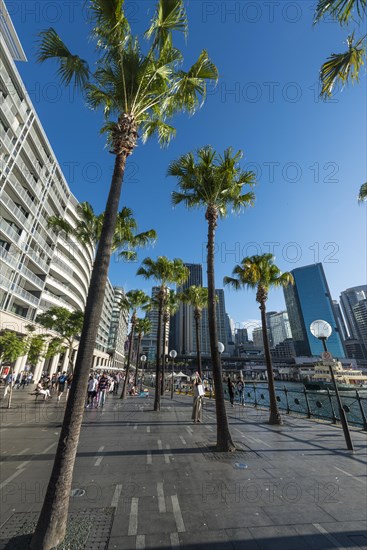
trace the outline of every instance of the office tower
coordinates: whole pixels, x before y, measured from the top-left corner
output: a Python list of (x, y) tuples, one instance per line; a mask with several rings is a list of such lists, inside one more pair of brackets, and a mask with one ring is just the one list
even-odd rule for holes
[[(89, 246), (83, 246), (66, 237), (62, 232), (56, 232), (48, 227), (48, 217), (60, 216), (75, 226), (79, 219), (78, 202), (71, 192), (23, 83), (14, 61), (27, 61), (4, 3), (1, 1), (0, 28), (0, 186), (1, 208), (0, 231), (0, 262), (1, 266), (0, 293), (1, 329), (16, 330), (20, 335), (25, 334), (25, 326), (35, 321), (37, 314), (55, 306), (73, 310), (84, 311), (94, 257), (94, 249)], [(111, 357), (107, 354), (108, 322), (112, 295), (110, 285), (106, 291), (105, 305), (94, 354), (94, 364), (107, 365)], [(24, 355), (21, 366), (17, 361), (17, 368), (23, 368), (28, 358)], [(52, 363), (52, 370), (60, 366), (55, 359)], [(68, 364), (64, 356), (61, 364)]]
[(263, 331), (261, 327), (258, 327), (253, 329), (252, 334), (253, 344), (255, 348), (264, 350), (263, 337)]
[(343, 316), (340, 304), (336, 300), (332, 300), (334, 314), (335, 318), (340, 329), (340, 334), (343, 342), (348, 337), (348, 333), (345, 322)]
[(276, 346), (287, 339), (292, 338), (288, 316), (288, 314), (285, 310), (281, 312), (271, 312), (267, 318), (268, 326), (268, 330), (271, 335), (271, 348)]
[[(229, 355), (233, 352), (232, 347), (227, 344), (227, 335), (228, 335), (226, 318), (225, 301), (224, 293), (223, 289), (216, 289), (215, 292), (217, 297), (216, 306), (217, 328), (218, 341), (224, 344), (225, 349), (224, 350), (223, 355)], [(201, 350), (203, 355), (210, 355), (210, 341), (209, 330), (208, 311), (205, 307), (202, 312), (201, 327)]]
[[(172, 326), (170, 333), (170, 348), (177, 350), (178, 354), (183, 355), (192, 353), (196, 351), (196, 336), (195, 329), (194, 310), (192, 306), (185, 303), (181, 303), (177, 312), (173, 317)], [(177, 292), (182, 292), (193, 285), (201, 287), (202, 285), (202, 264), (197, 264), (185, 263), (185, 265), (189, 271), (189, 277), (183, 285), (177, 287)]]
[(235, 348), (234, 335), (234, 331), (233, 329), (234, 323), (227, 313), (225, 315), (225, 321), (227, 337), (227, 344), (224, 345), (227, 347), (227, 350), (230, 356), (234, 355)]
[(356, 323), (360, 337), (360, 339), (365, 348), (367, 349), (367, 299), (365, 299), (357, 302), (352, 308), (354, 317), (356, 321)]
[(349, 337), (359, 341), (361, 337), (360, 333), (353, 309), (353, 307), (361, 301), (367, 299), (367, 285), (359, 285), (361, 286), (352, 287), (347, 289), (341, 293), (340, 297), (340, 301), (344, 315), (348, 331)]
[(327, 342), (328, 350), (332, 353), (335, 358), (343, 358), (345, 355), (340, 335), (340, 329), (335, 318), (332, 300), (325, 276), (323, 268), (321, 263), (314, 264), (295, 269), (291, 272), (294, 278), (294, 285), (289, 285), (283, 289), (293, 339), (297, 356), (317, 356), (321, 354), (323, 350), (322, 343), (311, 334), (310, 329), (310, 324), (314, 321), (320, 319), (329, 323), (332, 328), (332, 333)]
[(125, 295), (123, 288), (115, 286), (114, 291), (113, 303), (108, 342), (108, 352), (111, 354), (113, 367), (124, 368), (125, 352), (125, 343), (127, 339), (129, 313), (127, 309), (121, 306), (121, 303)]

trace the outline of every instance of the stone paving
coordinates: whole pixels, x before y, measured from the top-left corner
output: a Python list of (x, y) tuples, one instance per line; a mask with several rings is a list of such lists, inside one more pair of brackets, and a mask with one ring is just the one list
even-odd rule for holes
[[(126, 402), (110, 395), (104, 409), (86, 409), (74, 473), (73, 490), (70, 502), (70, 525), (87, 517), (88, 539), (85, 549), (102, 548), (110, 550), (142, 549), (287, 550), (367, 549), (366, 512), (367, 498), (366, 433), (353, 428), (354, 455), (346, 450), (342, 429), (338, 426), (286, 415), (282, 427), (267, 425), (268, 411), (251, 407), (227, 406), (232, 436), (238, 448), (234, 454), (215, 453), (216, 431), (214, 402), (206, 398), (202, 424), (194, 424), (191, 420), (192, 397), (176, 396), (164, 396), (160, 413), (153, 412), (153, 398), (128, 397)], [(1, 497), (0, 523), (2, 534), (0, 548), (26, 548), (17, 543), (24, 534), (25, 518), (37, 518), (50, 474), (65, 404), (52, 399), (48, 402), (37, 401), (19, 390), (14, 392), (13, 407), (9, 412), (3, 399), (0, 403), (1, 473), (0, 483)], [(75, 537), (63, 547), (72, 550), (82, 547)]]

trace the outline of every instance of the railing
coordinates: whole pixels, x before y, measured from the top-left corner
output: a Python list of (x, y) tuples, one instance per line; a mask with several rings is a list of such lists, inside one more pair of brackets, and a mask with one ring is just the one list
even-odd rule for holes
[(36, 214), (37, 210), (36, 204), (32, 201), (21, 184), (17, 181), (16, 177), (12, 174), (10, 174), (8, 178), (12, 186), (13, 187), (24, 202), (32, 212), (34, 214)]
[(4, 219), (0, 219), (0, 229), (7, 235), (17, 244), (20, 238), (20, 234), (15, 231)]
[(3, 192), (2, 195), (2, 203), (7, 206), (7, 207), (10, 211), (15, 217), (15, 218), (21, 222), (24, 228), (29, 229), (30, 223), (30, 221), (16, 205), (9, 195), (5, 192)]
[(1, 277), (0, 282), (0, 284), (3, 289), (12, 291), (12, 293), (35, 305), (38, 305), (39, 301), (40, 300), (22, 288), (18, 285), (8, 279), (4, 277)]
[[(287, 414), (295, 413), (310, 418), (314, 418), (330, 420), (334, 423), (340, 422), (338, 415), (338, 405), (335, 392), (331, 390), (315, 391), (317, 390), (308, 390), (300, 384), (300, 388), (276, 385), (276, 397), (279, 410), (286, 411)], [(347, 417), (348, 422), (352, 425), (359, 426), (367, 431), (367, 391), (357, 387), (355, 390), (348, 391), (344, 391), (339, 390), (343, 407)], [(268, 385), (261, 383), (252, 383), (246, 382), (244, 391), (245, 403), (253, 405), (256, 407), (261, 406), (269, 407)], [(227, 400), (228, 398), (228, 391), (225, 385), (224, 389)], [(237, 393), (234, 401), (238, 400)]]

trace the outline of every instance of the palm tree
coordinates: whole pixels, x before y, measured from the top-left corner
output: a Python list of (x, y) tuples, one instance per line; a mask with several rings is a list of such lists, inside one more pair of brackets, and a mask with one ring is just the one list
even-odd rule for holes
[(73, 467), (75, 459), (83, 415), (84, 401), (93, 351), (102, 310), (119, 204), (127, 158), (134, 152), (140, 134), (144, 141), (156, 134), (161, 145), (168, 144), (175, 133), (175, 128), (167, 123), (175, 114), (186, 112), (193, 114), (205, 100), (207, 83), (217, 80), (217, 70), (204, 49), (187, 72), (182, 69), (183, 57), (180, 50), (173, 46), (173, 33), (186, 33), (187, 21), (183, 0), (158, 0), (156, 11), (143, 40), (132, 34), (124, 9), (124, 0), (89, 0), (91, 33), (96, 46), (97, 58), (95, 69), (91, 70), (86, 61), (71, 52), (54, 29), (50, 28), (40, 33), (39, 62), (52, 59), (58, 63), (58, 76), (65, 85), (72, 84), (82, 90), (88, 107), (92, 109), (103, 109), (106, 121), (101, 131), (106, 132), (111, 152), (114, 156), (114, 168), (106, 206), (104, 219), (94, 263), (85, 311), (85, 317), (74, 374), (73, 383), (67, 404), (53, 468), (40, 515), (31, 544), (32, 550), (41, 548), (47, 550), (59, 544), (65, 536)]
[(208, 310), (211, 356), (213, 368), (213, 376), (215, 388), (217, 428), (217, 450), (225, 452), (231, 451), (235, 449), (229, 430), (225, 406), (220, 355), (218, 348), (218, 340), (216, 318), (216, 304), (214, 262), (215, 231), (217, 226), (218, 219), (226, 216), (230, 206), (234, 212), (239, 212), (243, 208), (253, 203), (255, 195), (251, 192), (243, 193), (243, 187), (255, 183), (255, 173), (241, 169), (238, 163), (242, 156), (241, 151), (234, 154), (231, 148), (226, 149), (223, 156), (218, 155), (211, 146), (207, 146), (197, 151), (197, 161), (193, 153), (188, 153), (170, 164), (167, 174), (178, 178), (179, 192), (172, 192), (172, 201), (175, 206), (182, 202), (189, 208), (203, 207), (205, 211), (205, 217), (208, 223), (207, 259), (208, 293)]
[(162, 366), (161, 389), (161, 395), (165, 394), (164, 393), (165, 379), (165, 375), (166, 353), (165, 355), (167, 335), (168, 325), (170, 318), (177, 311), (180, 302), (178, 296), (174, 290), (168, 290), (165, 301), (165, 304), (162, 316), (163, 331), (162, 344)]
[(360, 187), (358, 198), (358, 202), (361, 203), (367, 200), (367, 182)]
[[(126, 393), (127, 385), (129, 377), (129, 372), (132, 354), (135, 329), (136, 324), (137, 320), (137, 310), (146, 307), (150, 302), (150, 297), (145, 294), (142, 290), (132, 290), (127, 292), (123, 300), (122, 306), (124, 307), (128, 306), (128, 309), (132, 310), (132, 313), (130, 321), (131, 327), (129, 341), (128, 356), (127, 360), (125, 377), (121, 394), (119, 399), (123, 399), (126, 397)], [(137, 364), (136, 367), (137, 370)]]
[[(355, 32), (352, 32), (347, 38), (347, 51), (338, 54), (332, 53), (320, 69), (321, 97), (326, 99), (330, 97), (337, 82), (339, 82), (343, 85), (349, 82), (358, 82), (361, 69), (364, 64), (366, 56), (366, 39), (367, 35), (354, 39)], [(321, 21), (325, 16), (329, 16), (333, 19), (339, 22), (341, 26), (346, 26), (351, 22), (362, 21), (367, 11), (367, 4), (366, 0), (318, 0), (315, 13), (314, 23)]]
[[(48, 220), (48, 225), (58, 231), (62, 231), (69, 237), (73, 237), (86, 247), (90, 246), (94, 250), (100, 239), (104, 218), (104, 213), (97, 215), (95, 214), (92, 206), (87, 202), (82, 202), (77, 207), (79, 219), (75, 226), (60, 216), (51, 216)], [(137, 256), (135, 249), (149, 245), (156, 240), (157, 236), (155, 230), (151, 229), (145, 232), (137, 233), (138, 228), (137, 223), (133, 216), (133, 211), (125, 206), (118, 213), (114, 233), (112, 247), (112, 251), (118, 251), (118, 255), (126, 260), (131, 261), (135, 260)]]
[(147, 334), (151, 331), (151, 322), (149, 318), (145, 317), (146, 318), (137, 318), (135, 326), (135, 330), (138, 336), (137, 341), (137, 359), (136, 363), (135, 382), (135, 386), (137, 386), (138, 371), (138, 367), (140, 363), (140, 352), (142, 337)]
[[(189, 270), (179, 258), (172, 261), (162, 255), (155, 261), (150, 258), (143, 259), (142, 266), (137, 270), (137, 275), (141, 275), (147, 279), (154, 279), (159, 283), (158, 302), (158, 319), (157, 336), (156, 359), (156, 378), (155, 391), (154, 410), (159, 412), (160, 408), (160, 361), (162, 350), (162, 318), (166, 303), (168, 291), (168, 284), (183, 284), (189, 275)], [(165, 353), (164, 348), (162, 353)]]
[(284, 287), (293, 282), (293, 277), (291, 273), (287, 272), (282, 274), (279, 269), (274, 263), (274, 255), (270, 254), (257, 255), (244, 258), (239, 266), (237, 264), (233, 270), (234, 277), (224, 277), (224, 285), (230, 285), (237, 290), (243, 287), (253, 288), (257, 288), (256, 300), (260, 305), (263, 341), (266, 362), (270, 407), (270, 413), (269, 424), (282, 424), (282, 420), (278, 409), (275, 392), (273, 371), (267, 330), (266, 313), (266, 302), (268, 298), (268, 292), (271, 287)]
[(200, 324), (202, 309), (208, 307), (208, 289), (203, 287), (193, 285), (186, 289), (179, 295), (182, 302), (186, 303), (192, 306), (194, 310), (195, 327), (196, 337), (196, 345), (197, 359), (198, 371), (201, 379), (202, 377), (201, 355), (200, 344)]

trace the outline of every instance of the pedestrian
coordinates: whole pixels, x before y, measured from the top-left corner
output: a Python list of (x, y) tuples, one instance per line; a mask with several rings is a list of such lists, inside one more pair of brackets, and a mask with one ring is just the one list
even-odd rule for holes
[(11, 372), (9, 372), (5, 379), (5, 384), (4, 399), (11, 388), (14, 382), (15, 377), (14, 376)]
[(93, 407), (94, 401), (96, 397), (97, 393), (97, 388), (98, 382), (93, 373), (90, 376), (88, 383), (87, 394), (87, 402), (86, 407)]
[(44, 400), (46, 400), (51, 397), (49, 389), (44, 387), (42, 380), (40, 380), (37, 386), (36, 390), (38, 394), (44, 395)]
[(236, 386), (237, 391), (239, 396), (239, 404), (240, 406), (244, 406), (245, 404), (244, 399), (244, 395), (245, 385), (243, 380), (239, 375), (238, 380)]
[(229, 375), (228, 378), (228, 392), (231, 405), (234, 407), (234, 403), (235, 389), (234, 384), (231, 379)]
[(57, 398), (59, 402), (61, 398), (65, 389), (65, 386), (67, 379), (66, 371), (65, 371), (59, 376), (58, 381), (58, 396)]
[(103, 407), (105, 403), (106, 398), (106, 394), (108, 390), (109, 384), (109, 379), (108, 379), (106, 371), (104, 371), (98, 382), (98, 402), (97, 407)]
[(202, 381), (200, 377), (198, 372), (196, 372), (195, 377), (193, 381), (193, 401), (192, 416), (192, 420), (196, 423), (201, 423), (202, 411), (202, 397), (204, 393), (203, 388)]

